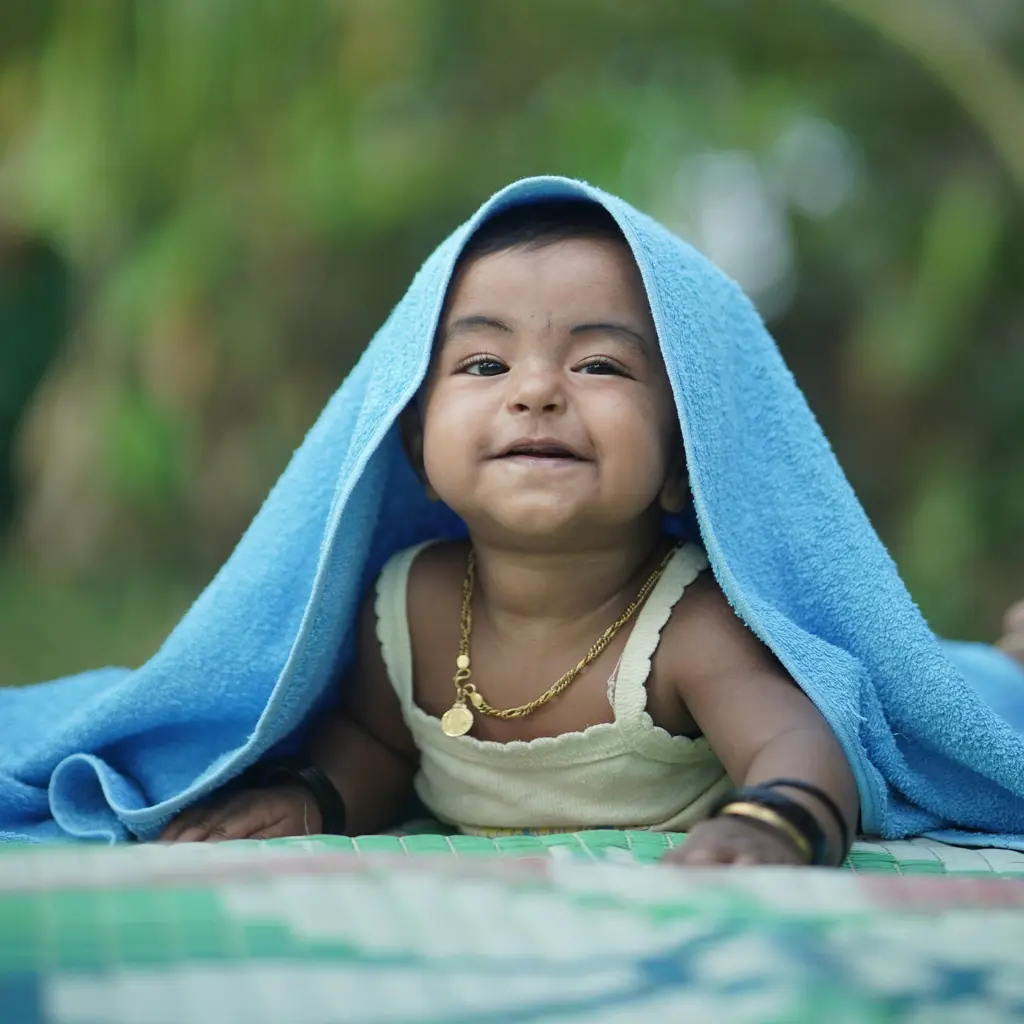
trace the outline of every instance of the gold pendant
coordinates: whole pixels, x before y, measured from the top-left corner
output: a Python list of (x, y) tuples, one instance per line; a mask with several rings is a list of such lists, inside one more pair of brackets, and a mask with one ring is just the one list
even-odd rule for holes
[(469, 732), (473, 725), (473, 714), (466, 705), (464, 700), (458, 699), (453, 705), (441, 718), (441, 728), (446, 736), (454, 738), (464, 735)]

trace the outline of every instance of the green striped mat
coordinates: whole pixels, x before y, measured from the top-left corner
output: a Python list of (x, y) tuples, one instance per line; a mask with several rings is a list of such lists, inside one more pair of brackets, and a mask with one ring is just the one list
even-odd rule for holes
[[(352, 853), (360, 855), (445, 856), (460, 858), (569, 858), (654, 863), (685, 841), (685, 834), (638, 831), (593, 830), (584, 832), (544, 835), (520, 835), (496, 838), (442, 834), (370, 835), (358, 837), (317, 836), (258, 841), (236, 841), (224, 844), (202, 844), (207, 849), (230, 849), (279, 854), (283, 849), (293, 853)], [(1024, 878), (1024, 852), (956, 847), (923, 838), (895, 841), (861, 839), (854, 843), (843, 867), (862, 874), (993, 876)], [(110, 848), (93, 845), (38, 845), (0, 844), (0, 855), (29, 854), (41, 862), (55, 863), (67, 856), (79, 861), (118, 859), (132, 849), (132, 860), (159, 858), (169, 848), (159, 845), (133, 845)]]
[[(297, 851), (405, 855), (410, 857), (445, 855), (459, 857), (579, 857), (589, 859), (653, 863), (685, 841), (685, 834), (638, 831), (593, 830), (584, 832), (533, 836), (519, 835), (493, 839), (473, 836), (430, 834), (392, 835), (372, 835), (355, 838), (323, 836), (231, 844), (274, 849), (287, 847)], [(995, 849), (968, 849), (919, 838), (910, 840), (888, 841), (863, 839), (854, 843), (844, 867), (859, 873), (1004, 876), (1024, 878), (1024, 852)]]
[(925, 840), (856, 843), (845, 871), (774, 868), (661, 870), (648, 866), (685, 837), (647, 832), (596, 832), (489, 839), (431, 834), (350, 838), (324, 836), (211, 844), (0, 846), (0, 1022), (6, 1024), (324, 1024), (511, 1024), (518, 1021), (629, 1024), (639, 1020), (711, 1020), (743, 1024), (915, 1024), (936, 1021), (1006, 1024), (1024, 1020), (1024, 886), (1024, 855), (1005, 851), (960, 849)]
[[(493, 839), (473, 836), (428, 834), (363, 836), (358, 838), (324, 836), (270, 841), (268, 847), (286, 845), (297, 849), (347, 851), (363, 854), (448, 855), (459, 857), (484, 857), (503, 856), (526, 857), (576, 856), (593, 859), (631, 860), (646, 863), (656, 862), (669, 850), (684, 843), (684, 834), (641, 831), (594, 830), (585, 832), (532, 836), (512, 836)], [(919, 838), (900, 841), (863, 840), (855, 842), (843, 867), (862, 873), (1004, 876), (1024, 877), (1024, 853), (997, 849), (968, 849)]]

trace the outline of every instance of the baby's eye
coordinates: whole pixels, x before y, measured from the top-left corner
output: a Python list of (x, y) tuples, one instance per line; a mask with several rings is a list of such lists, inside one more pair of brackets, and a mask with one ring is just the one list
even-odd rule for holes
[(489, 377), (499, 375), (506, 372), (507, 368), (504, 363), (495, 357), (487, 355), (481, 355), (462, 362), (458, 367), (458, 372), (472, 375)]
[(608, 359), (592, 359), (579, 366), (577, 372), (592, 375), (612, 375), (627, 376), (626, 372), (622, 367)]

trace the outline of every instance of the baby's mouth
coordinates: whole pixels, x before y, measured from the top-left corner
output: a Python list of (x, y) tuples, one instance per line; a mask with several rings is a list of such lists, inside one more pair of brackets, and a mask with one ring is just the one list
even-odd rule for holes
[(554, 446), (521, 446), (511, 449), (501, 457), (522, 457), (576, 460), (577, 456), (565, 449)]
[(545, 439), (541, 440), (518, 440), (496, 456), (500, 459), (518, 458), (569, 462), (576, 461), (583, 461), (580, 455), (568, 446), (553, 440)]

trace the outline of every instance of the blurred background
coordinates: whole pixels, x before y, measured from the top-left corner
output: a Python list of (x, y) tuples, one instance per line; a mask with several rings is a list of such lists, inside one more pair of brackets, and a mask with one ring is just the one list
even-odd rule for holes
[(1024, 592), (1024, 4), (1014, 0), (117, 0), (5, 0), (0, 15), (0, 684), (25, 683), (104, 664), (136, 664), (149, 656), (229, 552), (305, 432), (433, 246), (492, 192), (519, 176), (548, 172), (581, 177), (621, 195), (678, 230), (738, 280), (755, 298), (916, 600), (936, 629), (948, 635), (994, 640), (1004, 606)]

